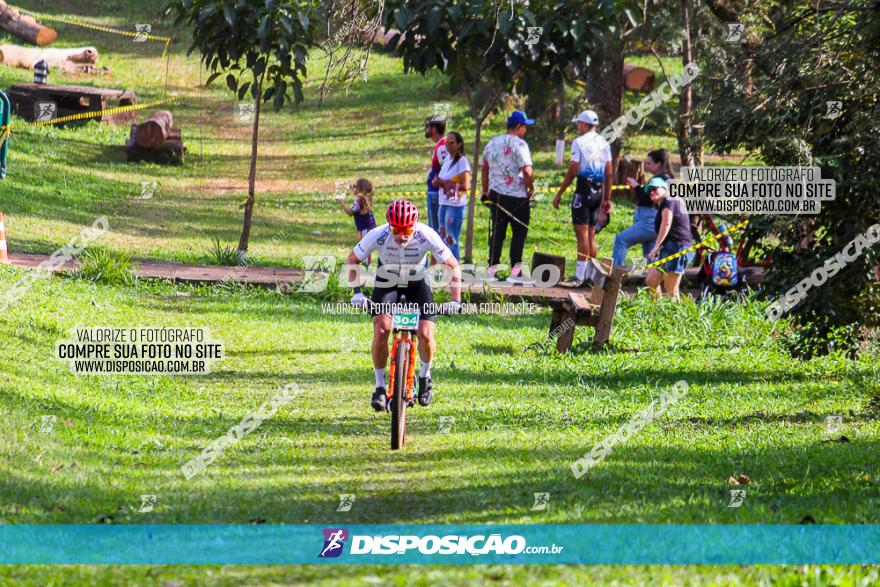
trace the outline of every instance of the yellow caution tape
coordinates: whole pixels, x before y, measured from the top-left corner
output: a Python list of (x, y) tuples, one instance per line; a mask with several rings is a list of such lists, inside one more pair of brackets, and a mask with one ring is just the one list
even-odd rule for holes
[(20, 13), (28, 15), (42, 21), (54, 21), (108, 33), (135, 38), (141, 38), (156, 41), (165, 42), (163, 53), (164, 58), (172, 38), (164, 36), (155, 35), (147, 33), (125, 31), (109, 27), (94, 24), (75, 19), (32, 12), (21, 8), (16, 8)]
[[(400, 197), (421, 196), (425, 195), (426, 191), (403, 191), (399, 192), (381, 192), (374, 195), (377, 197)], [(621, 184), (622, 185), (612, 185), (612, 190), (630, 189), (630, 186)], [(546, 190), (542, 190), (543, 193), (553, 193), (559, 190), (557, 188), (549, 188)], [(567, 191), (573, 190), (574, 186), (570, 186)]]
[[(178, 96), (146, 104), (122, 106), (94, 111), (88, 111), (44, 121), (27, 122), (24, 126), (33, 127), (47, 126), (69, 122), (102, 117), (106, 115), (111, 115), (140, 110), (154, 108), (160, 105), (166, 104), (180, 100), (182, 98)], [(2, 127), (8, 135), (9, 130), (17, 125), (11, 125), (7, 127)]]
[(749, 223), (749, 220), (745, 220), (740, 223), (716, 235), (712, 235), (703, 241), (693, 246), (678, 252), (672, 255), (645, 266), (645, 269), (650, 269), (672, 260), (703, 247), (707, 245), (710, 241), (714, 241), (725, 235), (729, 234), (745, 226)]

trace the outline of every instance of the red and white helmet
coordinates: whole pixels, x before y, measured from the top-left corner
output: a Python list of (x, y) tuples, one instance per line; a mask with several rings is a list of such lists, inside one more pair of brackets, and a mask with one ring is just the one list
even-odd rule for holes
[(386, 217), (389, 224), (392, 228), (412, 228), (418, 220), (418, 211), (416, 206), (410, 200), (400, 199), (395, 201), (388, 207)]

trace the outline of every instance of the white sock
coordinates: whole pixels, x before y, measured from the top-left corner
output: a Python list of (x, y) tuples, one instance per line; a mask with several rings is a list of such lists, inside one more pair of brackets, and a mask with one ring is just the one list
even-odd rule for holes
[(374, 368), (376, 384), (376, 387), (384, 388), (385, 386), (384, 380), (385, 376), (386, 368)]
[(586, 273), (587, 262), (578, 260), (576, 267), (576, 278), (580, 280), (584, 279), (585, 271)]
[(425, 362), (420, 359), (420, 366), (419, 377), (421, 378), (430, 376), (431, 362)]

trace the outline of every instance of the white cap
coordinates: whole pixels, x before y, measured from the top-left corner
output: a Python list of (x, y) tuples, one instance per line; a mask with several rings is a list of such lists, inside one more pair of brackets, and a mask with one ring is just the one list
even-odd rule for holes
[(588, 124), (595, 126), (598, 125), (599, 121), (598, 115), (594, 111), (590, 110), (584, 110), (571, 121), (574, 122), (580, 122)]

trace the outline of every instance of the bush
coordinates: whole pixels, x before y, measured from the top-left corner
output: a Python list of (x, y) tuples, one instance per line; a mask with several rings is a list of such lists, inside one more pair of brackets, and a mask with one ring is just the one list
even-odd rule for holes
[(816, 356), (839, 352), (850, 358), (854, 358), (859, 351), (860, 336), (858, 324), (834, 325), (826, 317), (803, 323), (783, 335), (782, 341), (792, 356), (799, 359), (808, 360)]
[(131, 259), (127, 253), (121, 252), (114, 253), (104, 247), (89, 247), (80, 256), (78, 270), (73, 274), (75, 278), (85, 279), (93, 282), (114, 285), (131, 285), (137, 282), (137, 276), (132, 272)]
[(239, 264), (239, 257), (236, 249), (226, 245), (221, 245), (221, 242), (219, 238), (215, 238), (211, 248), (208, 253), (209, 263), (224, 266), (234, 266)]

